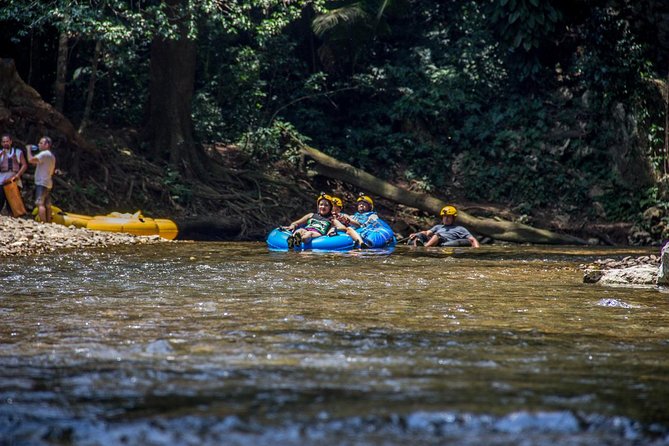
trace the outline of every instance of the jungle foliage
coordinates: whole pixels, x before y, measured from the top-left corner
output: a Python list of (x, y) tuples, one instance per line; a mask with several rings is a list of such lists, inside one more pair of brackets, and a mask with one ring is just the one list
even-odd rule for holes
[[(101, 41), (92, 114), (97, 125), (143, 129), (151, 122), (151, 84), (157, 81), (149, 64), (156, 41), (188, 40), (194, 47), (192, 98), (185, 106), (193, 132), (181, 136), (186, 147), (197, 152), (210, 143), (237, 144), (266, 167), (294, 154), (284, 135), (287, 129), (330, 154), (381, 177), (406, 182), (412, 188), (465, 199), (506, 203), (522, 214), (536, 207), (551, 207), (567, 212), (578, 210), (609, 219), (632, 219), (645, 208), (663, 199), (654, 190), (656, 179), (666, 171), (665, 110), (668, 51), (669, 9), (662, 1), (641, 0), (555, 1), (523, 0), (348, 0), (126, 1), (120, 0), (23, 2), (8, 0), (0, 11), (3, 57), (14, 57), (22, 77), (47, 98), (53, 98), (59, 34), (66, 33), (68, 45), (65, 114), (76, 123), (82, 119), (90, 87), (95, 44)], [(145, 131), (141, 146), (148, 155), (170, 150)], [(178, 60), (165, 60), (157, 70), (171, 70)], [(163, 158), (175, 172), (182, 168), (166, 154)], [(169, 130), (174, 125), (164, 116), (160, 124)]]

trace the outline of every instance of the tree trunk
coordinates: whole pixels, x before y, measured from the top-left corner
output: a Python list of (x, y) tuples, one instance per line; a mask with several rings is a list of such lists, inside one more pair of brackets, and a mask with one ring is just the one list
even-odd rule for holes
[(65, 31), (61, 31), (59, 37), (56, 77), (54, 88), (55, 95), (54, 102), (56, 110), (61, 113), (63, 112), (66, 87), (67, 61), (68, 51), (68, 36)]
[(669, 71), (666, 80), (664, 84), (664, 89), (662, 89), (665, 108), (665, 118), (664, 141), (664, 161), (663, 165), (664, 169), (664, 175), (667, 175), (669, 172)]
[(78, 131), (79, 134), (83, 133), (89, 121), (91, 112), (94, 95), (96, 80), (97, 82), (97, 71), (98, 63), (102, 48), (102, 41), (97, 39), (91, 66), (91, 74), (89, 81), (85, 106), (82, 119)]
[[(448, 203), (431, 196), (401, 189), (386, 182), (350, 165), (337, 160), (309, 146), (302, 145), (302, 152), (316, 162), (315, 169), (321, 175), (343, 181), (375, 194), (402, 204), (436, 214)], [(579, 238), (512, 222), (494, 219), (477, 218), (462, 211), (458, 211), (458, 222), (467, 227), (474, 232), (497, 240), (521, 243), (556, 244), (574, 244), (583, 245), (588, 243)]]
[[(151, 157), (168, 161), (170, 165), (187, 175), (200, 176), (206, 171), (200, 157), (201, 148), (196, 145), (193, 139), (192, 100), (194, 89), (196, 62), (196, 42), (188, 37), (183, 23), (181, 37), (174, 39), (155, 38), (151, 46), (149, 117), (147, 127), (148, 138), (151, 143)], [(167, 2), (176, 7), (180, 4), (180, 0), (174, 0)]]
[(153, 147), (152, 154), (155, 158), (167, 160), (172, 165), (176, 166), (189, 161), (191, 148), (193, 147), (193, 133), (191, 113), (195, 74), (195, 42), (186, 39), (176, 40), (157, 39), (151, 45), (151, 75), (149, 115), (149, 130)]

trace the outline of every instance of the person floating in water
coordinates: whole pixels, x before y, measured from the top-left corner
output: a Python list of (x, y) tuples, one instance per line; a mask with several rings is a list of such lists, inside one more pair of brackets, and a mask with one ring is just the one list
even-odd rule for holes
[(371, 197), (368, 196), (363, 193), (360, 193), (356, 201), (357, 211), (352, 217), (360, 226), (365, 226), (374, 222), (374, 221), (379, 219), (378, 214), (374, 210), (374, 203)]
[[(288, 226), (283, 228), (293, 232), (288, 238), (288, 248), (291, 249), (311, 239), (327, 235), (334, 235), (338, 229), (346, 232), (346, 227), (338, 220), (334, 217), (332, 212), (333, 206), (333, 201), (331, 196), (321, 193), (317, 199), (317, 212), (309, 213), (297, 220), (293, 222)], [(299, 226), (306, 225), (303, 227)]]
[(478, 240), (463, 226), (455, 225), (455, 220), (457, 216), (457, 209), (453, 206), (447, 205), (442, 208), (440, 212), (442, 219), (442, 224), (435, 225), (430, 229), (410, 234), (407, 244), (417, 246), (424, 246), (428, 247), (435, 246), (465, 246), (469, 245), (476, 248), (480, 247)]
[(361, 236), (353, 227), (360, 227), (360, 223), (347, 214), (341, 212), (343, 206), (343, 202), (341, 198), (332, 195), (332, 200), (333, 208), (332, 213), (335, 219), (344, 225), (346, 233), (352, 238), (358, 247), (363, 248), (367, 248), (369, 247), (363, 240)]

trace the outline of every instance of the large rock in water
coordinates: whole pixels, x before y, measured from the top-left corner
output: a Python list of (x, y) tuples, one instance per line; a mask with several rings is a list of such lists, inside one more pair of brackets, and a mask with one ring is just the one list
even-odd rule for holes
[(662, 247), (661, 253), (661, 258), (659, 270), (657, 280), (657, 285), (669, 285), (669, 242)]
[[(585, 269), (583, 283), (599, 283), (603, 285), (638, 285), (645, 286), (657, 284), (660, 261), (659, 256), (652, 254), (635, 258), (631, 256), (618, 260), (611, 258), (596, 260), (591, 266), (581, 265)], [(667, 265), (669, 268), (669, 257), (667, 258)], [(669, 249), (666, 254), (669, 256)]]
[(611, 269), (599, 272), (603, 273), (597, 282), (603, 285), (621, 285), (625, 284), (630, 285), (655, 285), (657, 278), (657, 267), (653, 265), (638, 265), (627, 268)]

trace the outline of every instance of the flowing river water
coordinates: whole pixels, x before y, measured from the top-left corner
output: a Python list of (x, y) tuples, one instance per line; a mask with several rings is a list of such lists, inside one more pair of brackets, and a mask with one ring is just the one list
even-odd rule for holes
[(0, 259), (0, 445), (86, 445), (129, 444), (154, 445), (482, 445), (594, 445), (669, 445), (669, 294), (658, 288), (605, 287), (583, 283), (579, 265), (598, 258), (648, 254), (652, 249), (609, 249), (529, 246), (438, 249), (399, 247), (390, 254), (270, 253), (263, 243), (172, 243)]

